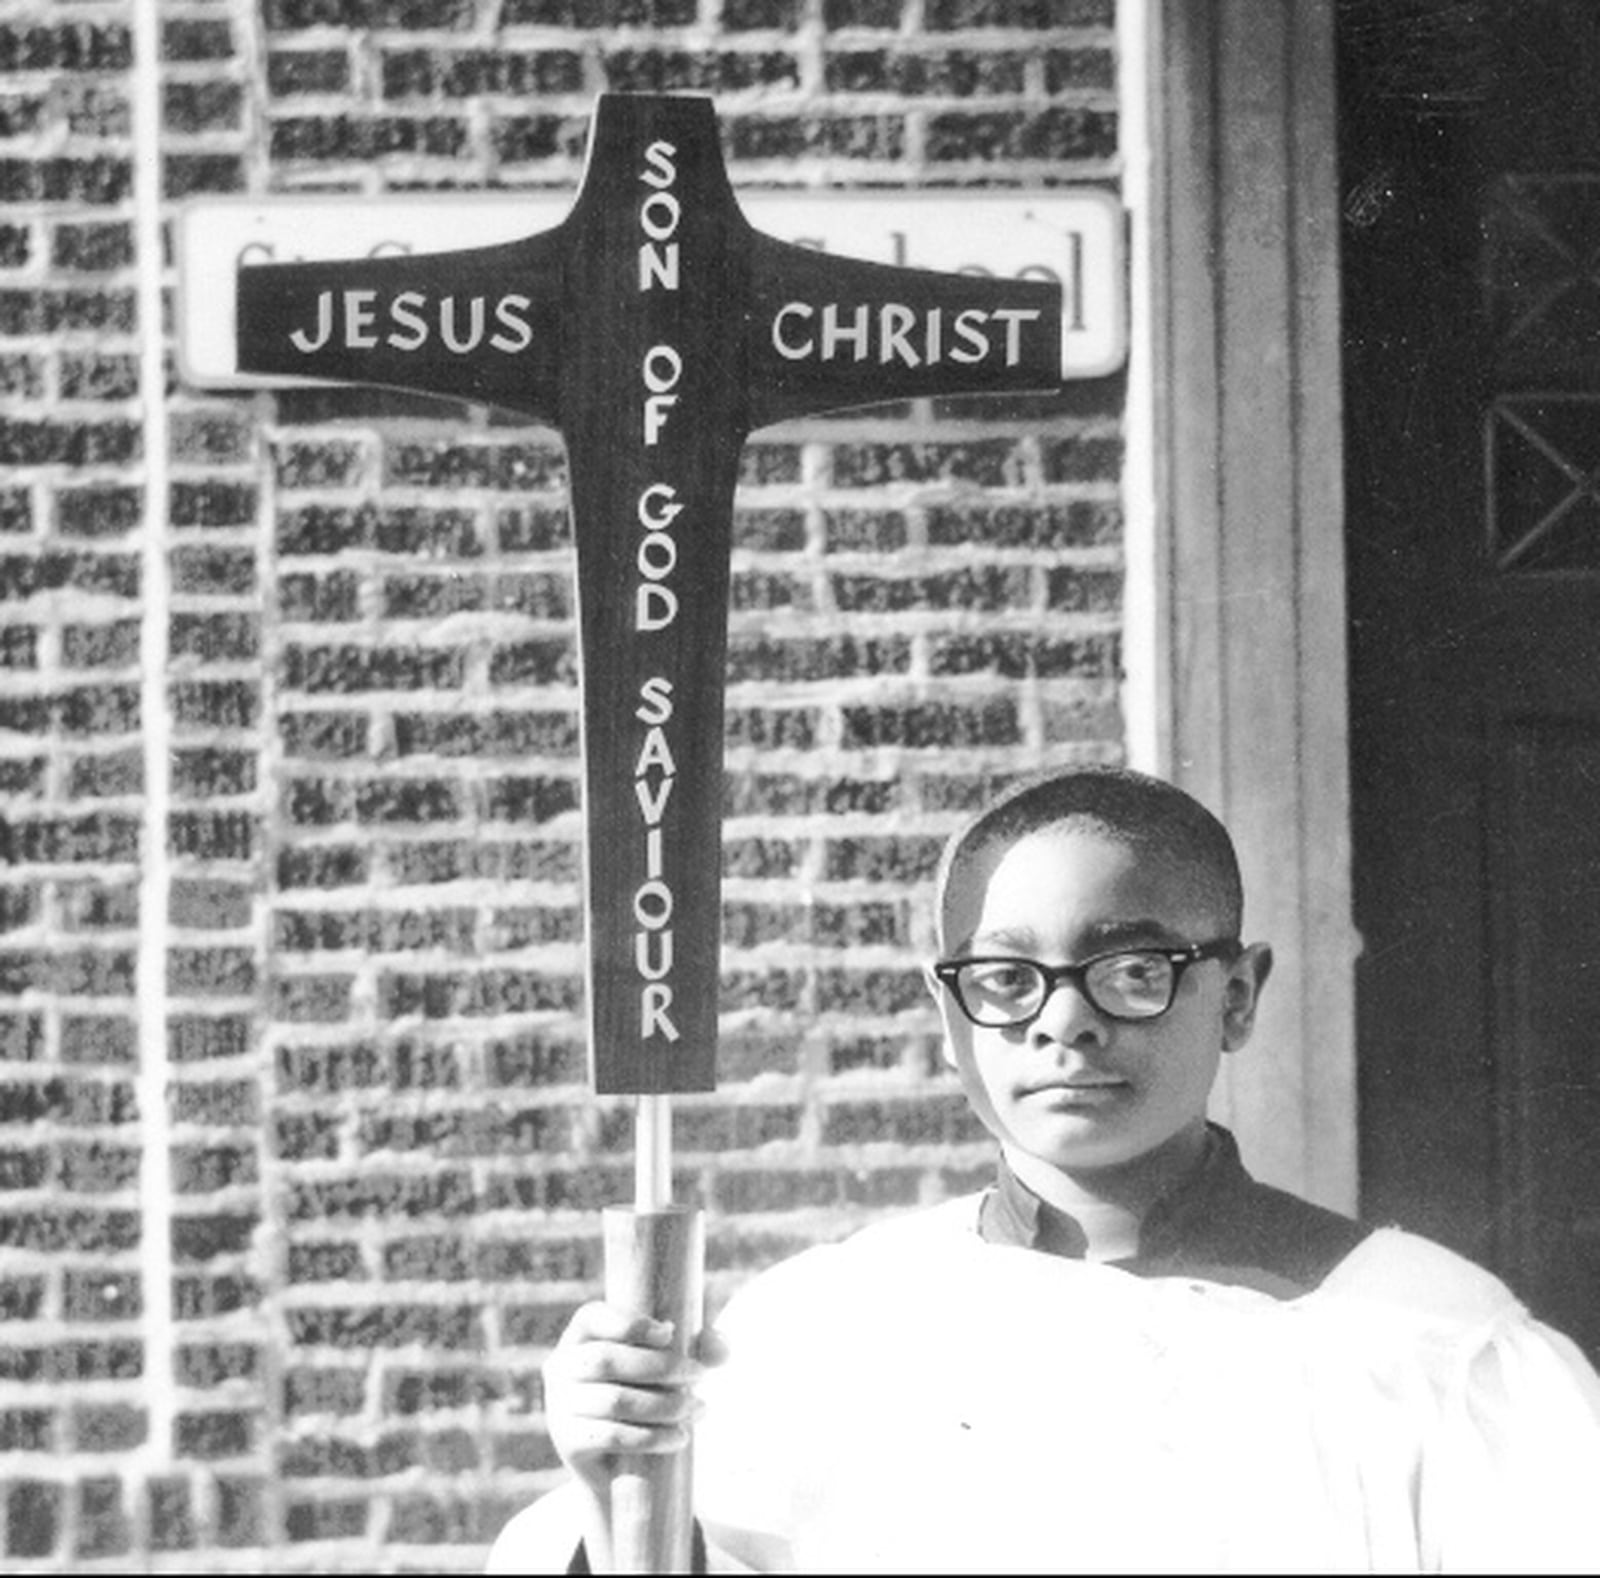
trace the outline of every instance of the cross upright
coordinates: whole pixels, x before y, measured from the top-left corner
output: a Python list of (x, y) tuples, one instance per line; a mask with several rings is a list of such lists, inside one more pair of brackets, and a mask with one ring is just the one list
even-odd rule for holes
[(744, 219), (727, 176), (711, 100), (692, 96), (601, 94), (582, 187), (563, 223), (518, 241), (469, 250), (335, 262), (246, 264), (238, 273), (238, 365), (243, 372), (392, 386), (486, 402), (552, 424), (564, 437), (577, 562), (583, 733), (590, 1070), (598, 1093), (657, 1094), (714, 1087), (720, 930), (720, 822), (727, 603), (733, 501), (743, 441), (753, 430), (799, 414), (924, 396), (1051, 389), (1060, 384), (1061, 293), (1053, 284), (938, 273), (833, 257), (760, 234)]

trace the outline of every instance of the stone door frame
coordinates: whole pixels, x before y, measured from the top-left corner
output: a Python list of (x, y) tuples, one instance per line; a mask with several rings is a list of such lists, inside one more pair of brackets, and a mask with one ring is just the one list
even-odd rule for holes
[(1133, 261), (1127, 500), (1129, 512), (1128, 709), (1131, 760), (1189, 786), (1229, 822), (1239, 842), (1248, 898), (1246, 934), (1275, 943), (1277, 966), (1251, 1046), (1226, 1062), (1213, 1111), (1235, 1131), (1257, 1175), (1338, 1209), (1357, 1205), (1354, 966), (1359, 944), (1351, 916), (1340, 358), (1334, 0), (1120, 0), (1125, 152)]

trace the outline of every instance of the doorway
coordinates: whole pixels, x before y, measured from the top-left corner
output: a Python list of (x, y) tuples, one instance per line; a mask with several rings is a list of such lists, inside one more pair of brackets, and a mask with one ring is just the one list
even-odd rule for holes
[(1355, 979), (1362, 1214), (1417, 1229), (1496, 1269), (1538, 1313), (1600, 1357), (1600, 101), (1600, 10), (1588, 0), (1393, 5), (1389, 0), (1342, 0), (1338, 23), (1354, 917), (1363, 942)]

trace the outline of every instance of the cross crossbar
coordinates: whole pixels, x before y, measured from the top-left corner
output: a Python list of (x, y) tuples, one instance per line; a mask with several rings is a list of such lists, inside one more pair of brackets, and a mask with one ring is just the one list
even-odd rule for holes
[(239, 270), (237, 320), (240, 371), (390, 386), (485, 402), (553, 425), (564, 439), (577, 563), (583, 722), (587, 967), (591, 1071), (598, 1093), (666, 1094), (714, 1087), (720, 936), (720, 827), (728, 589), (734, 495), (744, 439), (759, 427), (809, 413), (931, 396), (1055, 389), (1060, 383), (1061, 290), (1050, 283), (947, 274), (831, 257), (757, 233), (744, 218), (728, 178), (711, 101), (702, 97), (608, 94), (599, 97), (584, 178), (573, 208), (558, 226), (510, 243), (460, 251), (333, 262), (248, 264)]

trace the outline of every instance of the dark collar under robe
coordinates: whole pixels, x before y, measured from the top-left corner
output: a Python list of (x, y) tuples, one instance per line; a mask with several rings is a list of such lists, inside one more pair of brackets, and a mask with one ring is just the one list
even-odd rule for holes
[[(1157, 1201), (1142, 1224), (1137, 1255), (1107, 1263), (1142, 1277), (1189, 1277), (1252, 1287), (1286, 1300), (1310, 1291), (1372, 1231), (1366, 1225), (1254, 1180), (1244, 1168), (1233, 1135), (1218, 1125), (1209, 1123), (1205, 1150), (1197, 1166)], [(978, 1230), (986, 1242), (1033, 1249), (1070, 1258), (1084, 1258), (1085, 1236), (1071, 1215), (1041, 1200), (1020, 1182), (1002, 1157), (997, 1181), (982, 1201)]]

